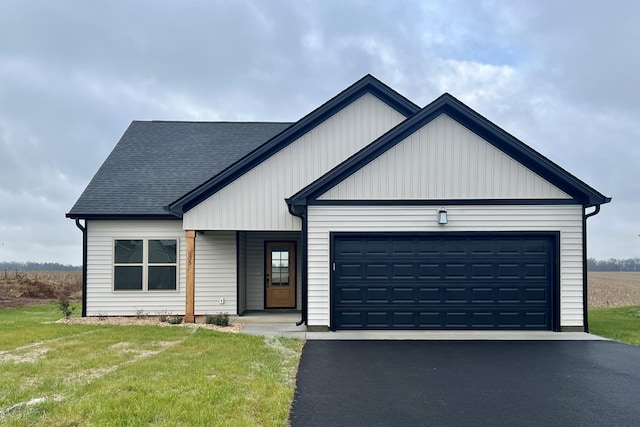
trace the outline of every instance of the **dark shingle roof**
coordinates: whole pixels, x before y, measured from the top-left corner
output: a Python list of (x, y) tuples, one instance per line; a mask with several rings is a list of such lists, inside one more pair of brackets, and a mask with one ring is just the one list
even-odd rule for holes
[(181, 215), (261, 162), (288, 145), (323, 121), (366, 93), (373, 95), (400, 113), (408, 117), (420, 110), (418, 106), (368, 73), (362, 78), (316, 109), (292, 125), (285, 131), (235, 164), (223, 173), (216, 176), (176, 200), (169, 206), (169, 210), (177, 215)]
[(280, 123), (188, 122), (134, 121), (129, 127), (82, 194), (67, 216), (73, 218), (138, 216), (142, 217), (171, 216), (164, 207), (218, 174), (290, 126), (292, 123)]

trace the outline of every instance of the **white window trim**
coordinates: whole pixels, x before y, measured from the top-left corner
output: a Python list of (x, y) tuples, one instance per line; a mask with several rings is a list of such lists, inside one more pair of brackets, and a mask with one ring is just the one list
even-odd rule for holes
[[(112, 266), (111, 289), (112, 293), (149, 293), (176, 293), (180, 291), (180, 239), (176, 237), (116, 237), (112, 239), (111, 251), (112, 249), (111, 266)], [(176, 289), (148, 289), (148, 270), (149, 266), (175, 266), (176, 270)], [(176, 263), (148, 263), (148, 254), (149, 240), (174, 240), (176, 243)], [(142, 263), (115, 263), (115, 242), (119, 240), (143, 240), (143, 246)], [(142, 289), (115, 289), (115, 268), (119, 266), (138, 266), (142, 267)]]

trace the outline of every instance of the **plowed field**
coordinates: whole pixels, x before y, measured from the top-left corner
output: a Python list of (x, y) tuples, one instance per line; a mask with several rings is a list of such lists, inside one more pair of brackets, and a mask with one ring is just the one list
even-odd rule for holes
[(588, 272), (588, 297), (589, 307), (614, 307), (621, 306), (640, 305), (640, 272)]
[(80, 301), (82, 294), (82, 271), (58, 271), (44, 272), (0, 271), (0, 308), (21, 306), (63, 299), (71, 301)]

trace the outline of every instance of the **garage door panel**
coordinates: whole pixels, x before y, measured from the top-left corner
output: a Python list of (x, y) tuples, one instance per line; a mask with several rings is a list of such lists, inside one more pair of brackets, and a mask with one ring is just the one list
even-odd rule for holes
[(501, 261), (482, 260), (475, 262), (468, 259), (444, 260), (425, 262), (430, 260), (422, 260), (416, 261), (415, 259), (387, 260), (383, 259), (355, 260), (348, 262), (336, 262), (335, 278), (342, 278), (343, 276), (360, 278), (364, 279), (378, 277), (388, 278), (390, 274), (399, 278), (405, 277), (410, 278), (452, 278), (463, 277), (471, 279), (487, 277), (498, 278), (534, 278), (539, 277), (547, 279), (550, 274), (551, 266), (548, 261), (537, 261), (527, 262), (523, 260), (513, 260)]
[(365, 244), (365, 252), (364, 254), (368, 256), (373, 255), (385, 255), (385, 256), (389, 253), (388, 248), (388, 242), (386, 239), (382, 240), (377, 240), (371, 239), (373, 240), (367, 240)]
[(536, 279), (540, 278), (544, 279), (548, 279), (550, 274), (549, 270), (548, 265), (544, 264), (525, 264), (524, 267), (524, 279)]
[(518, 302), (520, 299), (520, 290), (516, 287), (510, 288), (506, 287), (502, 287), (497, 289), (498, 295), (498, 302)]
[(547, 253), (546, 241), (538, 240), (523, 240), (523, 254), (541, 254), (543, 255)]
[(367, 324), (374, 328), (379, 327), (383, 327), (385, 328), (389, 326), (390, 322), (390, 318), (393, 314), (389, 311), (370, 311), (366, 312), (365, 317)]
[(443, 313), (436, 311), (431, 311), (419, 310), (418, 313), (418, 322), (417, 327), (423, 329), (437, 329), (443, 327), (443, 320), (442, 322)]
[(495, 302), (496, 297), (496, 293), (494, 287), (485, 287), (481, 288), (475, 287), (472, 290), (472, 301), (477, 302)]
[(551, 329), (554, 288), (554, 242), (552, 236), (493, 235), (479, 236), (378, 236), (362, 235), (362, 237), (335, 238), (332, 263), (336, 266), (332, 276), (332, 327), (339, 329), (440, 329)]
[(342, 264), (342, 262), (339, 266), (339, 271), (338, 269), (335, 275), (341, 279), (360, 279), (362, 276), (361, 268), (361, 264), (357, 263), (358, 264)]
[(496, 271), (494, 264), (471, 264), (471, 279), (490, 279), (495, 277)]
[(412, 280), (416, 277), (417, 269), (417, 265), (415, 265), (410, 263), (406, 263), (398, 264), (397, 263), (392, 265), (392, 276), (393, 280), (397, 280), (408, 279)]
[(416, 249), (413, 240), (406, 239), (400, 240), (396, 239), (392, 241), (392, 254), (401, 256), (405, 255), (413, 255)]
[(365, 298), (364, 302), (368, 303), (383, 302), (388, 302), (388, 294), (389, 288), (379, 288), (373, 287), (366, 289)]
[(542, 311), (537, 312), (529, 312), (525, 313), (525, 324), (527, 328), (542, 328), (550, 322), (550, 312)]
[(412, 311), (394, 311), (392, 314), (392, 324), (398, 327), (403, 329), (407, 328), (411, 329), (415, 327), (415, 322), (416, 324), (415, 318), (416, 314)]
[(388, 270), (388, 264), (374, 263), (370, 263), (365, 265), (364, 272), (365, 270), (365, 279), (373, 280), (378, 279), (382, 279), (384, 280), (388, 279), (389, 274), (387, 270)]
[(336, 298), (343, 303), (352, 303), (361, 301), (362, 293), (360, 287), (342, 287), (344, 288), (337, 289), (336, 292), (337, 293)]
[(412, 287), (393, 287), (391, 295), (392, 301), (390, 302), (397, 303), (408, 303), (406, 302), (415, 303), (416, 301), (417, 289)]
[(419, 264), (418, 269), (419, 279), (429, 279), (438, 278), (442, 277), (444, 266), (436, 264)]
[(344, 239), (341, 243), (340, 247), (338, 249), (337, 256), (360, 255), (362, 254), (362, 249), (361, 247), (362, 243), (362, 239)]
[(420, 304), (424, 304), (432, 302), (440, 302), (442, 297), (441, 296), (442, 290), (438, 287), (420, 287), (418, 296), (419, 300), (417, 302)]
[(470, 240), (470, 254), (475, 255), (493, 255), (495, 252), (495, 245), (488, 241), (482, 240)]
[(442, 255), (443, 251), (443, 242), (436, 240), (426, 240), (420, 239), (417, 241), (418, 255)]
[(351, 283), (344, 286), (334, 288), (334, 300), (338, 305), (359, 302), (364, 304), (384, 302), (389, 303), (409, 302), (417, 304), (466, 302), (472, 304), (489, 302), (496, 303), (542, 304), (549, 305), (551, 298), (550, 289), (543, 283), (528, 285), (522, 284), (508, 285), (504, 286), (496, 282), (485, 284), (479, 284), (464, 282), (452, 286), (447, 284), (423, 286), (419, 283), (414, 286), (407, 286), (396, 282), (384, 282), (379, 284), (366, 286), (356, 283)]
[(529, 329), (544, 329), (550, 320), (551, 313), (547, 310), (539, 310), (523, 311), (518, 307), (478, 307), (470, 308), (458, 306), (456, 307), (436, 307), (429, 309), (391, 307), (381, 307), (377, 309), (350, 309), (338, 312), (337, 315), (344, 329), (449, 329), (453, 330), (464, 329), (512, 329), (516, 330)]
[(341, 324), (344, 328), (354, 329), (355, 328), (362, 328), (366, 323), (362, 317), (363, 313), (360, 311), (341, 311), (339, 315)]
[(454, 288), (448, 287), (445, 291), (445, 302), (463, 302), (467, 300), (467, 293), (465, 288)]
[(520, 252), (520, 242), (512, 240), (498, 240), (496, 247), (496, 254), (500, 255), (519, 254)]
[(464, 263), (449, 263), (445, 265), (445, 274), (444, 278), (447, 279), (462, 278), (466, 278), (469, 276), (468, 265)]
[(498, 278), (503, 279), (511, 279), (520, 277), (520, 266), (515, 263), (511, 264), (502, 264), (498, 265)]
[(463, 240), (449, 240), (445, 241), (444, 248), (444, 255), (455, 255), (466, 254), (469, 249), (469, 246), (467, 242)]
[(524, 294), (524, 298), (523, 303), (546, 303), (550, 300), (550, 296), (547, 287), (541, 287), (539, 288), (529, 288), (525, 289)]

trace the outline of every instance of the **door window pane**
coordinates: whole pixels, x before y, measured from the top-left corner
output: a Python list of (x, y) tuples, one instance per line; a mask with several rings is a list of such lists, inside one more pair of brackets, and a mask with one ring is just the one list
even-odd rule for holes
[(287, 247), (273, 247), (271, 255), (272, 263), (272, 284), (275, 286), (287, 286), (289, 283), (289, 252)]
[(116, 266), (114, 269), (114, 290), (142, 290), (142, 266)]

